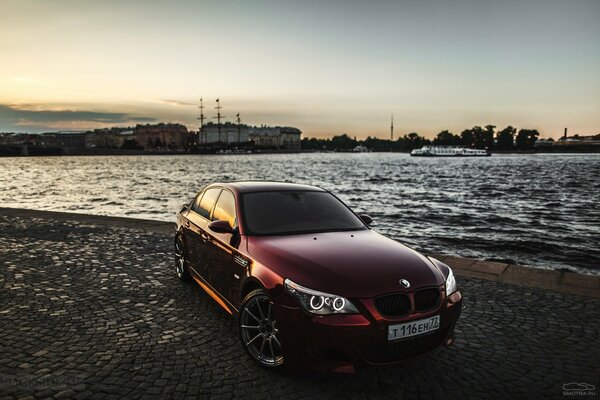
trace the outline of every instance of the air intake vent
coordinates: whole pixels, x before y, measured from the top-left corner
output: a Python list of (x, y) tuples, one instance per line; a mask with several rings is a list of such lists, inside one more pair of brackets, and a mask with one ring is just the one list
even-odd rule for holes
[(422, 289), (415, 292), (415, 311), (422, 312), (430, 310), (438, 306), (441, 298), (439, 288), (428, 288), (426, 289)]
[(404, 316), (409, 314), (411, 310), (411, 305), (410, 298), (405, 294), (395, 294), (383, 296), (379, 297), (375, 299), (375, 305), (377, 309), (382, 315), (396, 317)]

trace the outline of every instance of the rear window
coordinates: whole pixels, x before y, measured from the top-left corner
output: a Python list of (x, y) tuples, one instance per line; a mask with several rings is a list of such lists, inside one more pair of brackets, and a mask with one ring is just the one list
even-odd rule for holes
[(362, 221), (334, 196), (327, 192), (307, 191), (278, 191), (276, 192), (265, 192), (247, 193), (243, 195), (244, 220), (249, 234), (262, 235), (297, 234), (336, 231), (361, 230), (366, 228)]

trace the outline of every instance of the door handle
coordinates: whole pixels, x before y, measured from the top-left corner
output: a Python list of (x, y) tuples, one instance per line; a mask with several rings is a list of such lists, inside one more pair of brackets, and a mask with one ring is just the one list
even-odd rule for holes
[(202, 232), (201, 234), (201, 238), (206, 242), (210, 240), (210, 239), (209, 235), (205, 232)]

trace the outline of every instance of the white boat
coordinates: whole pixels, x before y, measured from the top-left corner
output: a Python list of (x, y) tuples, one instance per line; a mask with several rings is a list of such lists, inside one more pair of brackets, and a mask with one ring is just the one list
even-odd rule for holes
[(353, 150), (353, 152), (370, 152), (370, 151), (367, 147), (362, 145), (357, 145)]
[(488, 150), (480, 149), (474, 149), (462, 147), (452, 146), (434, 146), (426, 145), (420, 149), (416, 149), (412, 150), (410, 154), (411, 156), (432, 157), (474, 157), (489, 156), (491, 155)]

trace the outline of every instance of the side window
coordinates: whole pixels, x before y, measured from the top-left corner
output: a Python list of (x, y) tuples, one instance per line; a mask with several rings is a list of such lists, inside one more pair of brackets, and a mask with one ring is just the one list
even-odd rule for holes
[(199, 213), (200, 206), (200, 202), (203, 196), (204, 192), (200, 192), (202, 193), (198, 194), (193, 203), (191, 209), (197, 213)]
[(219, 194), (221, 190), (220, 188), (213, 188), (205, 191), (204, 195), (202, 197), (199, 202), (199, 206), (197, 208), (196, 212), (200, 215), (208, 219), (211, 211)]
[(235, 200), (234, 196), (231, 192), (227, 190), (223, 190), (220, 195), (215, 207), (213, 214), (212, 220), (223, 220), (227, 221), (232, 228), (236, 226), (237, 222), (236, 219), (236, 215)]

